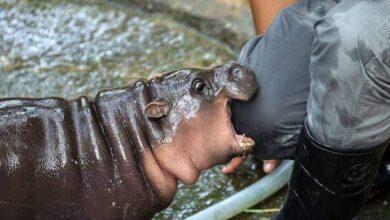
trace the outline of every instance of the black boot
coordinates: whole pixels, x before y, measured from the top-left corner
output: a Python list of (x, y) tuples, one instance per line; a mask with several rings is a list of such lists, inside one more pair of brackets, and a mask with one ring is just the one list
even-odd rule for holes
[(366, 150), (351, 150), (347, 151), (337, 150), (328, 146), (322, 145), (313, 139), (305, 127), (301, 133), (300, 139), (297, 148), (297, 153), (293, 170), (289, 186), (287, 200), (284, 206), (276, 218), (278, 220), (303, 220), (308, 219), (319, 220), (323, 219), (326, 220), (351, 219), (355, 216), (366, 200), (369, 188), (376, 175), (383, 154), (388, 143)]
[(368, 197), (367, 203), (374, 202), (375, 200), (380, 198), (386, 196), (387, 193), (390, 192), (390, 149), (388, 146), (387, 148), (382, 159), (378, 172), (375, 179), (374, 180), (369, 194)]

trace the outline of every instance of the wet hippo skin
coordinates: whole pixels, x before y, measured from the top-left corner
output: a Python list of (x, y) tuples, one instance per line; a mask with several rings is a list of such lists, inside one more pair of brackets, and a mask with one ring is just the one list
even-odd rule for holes
[(42, 99), (14, 98), (0, 99), (0, 219), (148, 219), (171, 203), (176, 192), (178, 180), (188, 184), (194, 183), (198, 178), (200, 171), (228, 161), (232, 157), (248, 153), (255, 143), (250, 138), (236, 134), (230, 120), (229, 100), (234, 99), (246, 101), (255, 94), (257, 87), (254, 72), (237, 64), (227, 64), (209, 69), (184, 69), (154, 77), (149, 80), (138, 80), (130, 86), (102, 91), (93, 99), (83, 96), (74, 100), (66, 100), (54, 97)]

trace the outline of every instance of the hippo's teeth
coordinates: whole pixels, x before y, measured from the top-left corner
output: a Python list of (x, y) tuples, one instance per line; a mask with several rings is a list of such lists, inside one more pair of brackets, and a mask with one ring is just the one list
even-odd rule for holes
[(238, 143), (239, 147), (243, 150), (251, 149), (255, 146), (255, 142), (251, 138), (247, 137), (244, 135), (240, 135), (238, 139)]

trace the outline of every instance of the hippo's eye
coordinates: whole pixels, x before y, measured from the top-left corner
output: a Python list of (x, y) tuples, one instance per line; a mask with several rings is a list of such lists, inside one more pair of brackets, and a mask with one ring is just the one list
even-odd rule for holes
[(206, 83), (200, 80), (197, 80), (193, 82), (193, 90), (198, 93), (203, 93), (205, 91), (206, 87)]

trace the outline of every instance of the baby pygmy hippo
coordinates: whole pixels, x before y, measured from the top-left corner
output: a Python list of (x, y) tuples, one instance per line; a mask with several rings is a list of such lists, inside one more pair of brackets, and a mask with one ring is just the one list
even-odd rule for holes
[(74, 100), (65, 100), (57, 97), (40, 99), (20, 98), (12, 98), (0, 99), (0, 219), (149, 219), (170, 204), (177, 190), (177, 181), (192, 185), (197, 179), (201, 171), (226, 162), (233, 157), (247, 154), (254, 145), (253, 140), (235, 132), (230, 119), (229, 100), (233, 99), (247, 101), (254, 95), (257, 89), (255, 75), (251, 70), (237, 64), (227, 64), (209, 69), (183, 69), (146, 80), (139, 80), (130, 86), (101, 91), (93, 100), (83, 96)]

